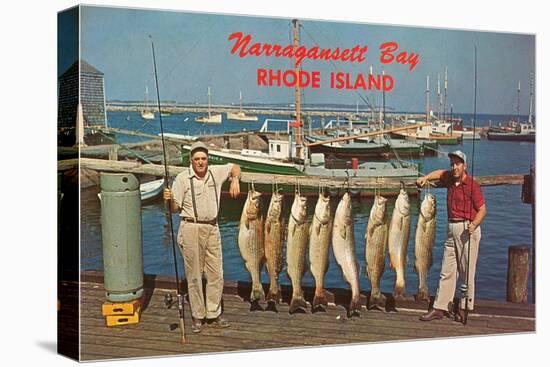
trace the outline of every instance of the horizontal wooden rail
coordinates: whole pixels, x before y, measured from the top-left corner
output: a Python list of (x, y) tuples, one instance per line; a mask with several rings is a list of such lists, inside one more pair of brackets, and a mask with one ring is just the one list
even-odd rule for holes
[[(156, 164), (142, 164), (138, 162), (114, 161), (100, 159), (84, 158), (79, 159), (74, 159), (62, 160), (58, 161), (58, 170), (62, 171), (79, 167), (81, 168), (105, 172), (122, 172), (160, 176), (164, 176), (164, 166)], [(320, 183), (327, 187), (340, 187), (347, 180), (343, 177), (298, 176), (243, 172), (241, 177), (241, 181), (246, 182), (252, 182), (262, 184), (270, 184), (275, 183), (292, 185), (298, 183), (304, 186), (318, 187)], [(399, 188), (402, 181), (407, 188), (413, 187), (417, 184), (414, 179), (402, 179), (349, 177), (349, 183), (351, 188), (373, 187), (378, 186), (389, 188)], [(523, 184), (524, 176), (517, 174), (511, 175), (477, 176), (475, 178), (478, 183), (483, 186), (512, 185), (519, 185)], [(169, 176), (175, 176), (188, 168), (179, 166), (168, 166)], [(349, 170), (350, 174), (353, 174), (353, 170)]]

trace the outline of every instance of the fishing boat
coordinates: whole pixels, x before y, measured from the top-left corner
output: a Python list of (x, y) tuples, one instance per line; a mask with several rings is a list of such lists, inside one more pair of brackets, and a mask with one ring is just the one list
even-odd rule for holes
[(415, 129), (417, 130), (409, 131), (404, 131), (392, 132), (390, 135), (395, 138), (416, 141), (434, 141), (441, 145), (454, 145), (458, 144), (462, 142), (462, 135), (456, 134), (441, 134), (433, 133), (432, 126), (428, 125), (429, 126), (420, 126)]
[[(210, 147), (208, 154), (210, 164), (220, 164), (235, 163), (239, 165), (242, 171), (249, 172), (278, 174), (289, 175), (301, 175), (303, 173), (299, 166), (288, 159), (287, 151), (288, 141), (270, 141), (269, 145), (270, 149), (269, 153), (256, 150), (246, 149), (239, 150), (225, 149), (217, 149)], [(189, 166), (191, 145), (182, 145), (182, 162), (183, 166)]]
[(144, 107), (141, 111), (141, 115), (142, 119), (147, 120), (154, 120), (155, 118), (155, 116), (154, 111), (150, 110), (148, 104), (148, 88), (146, 85), (145, 90), (145, 94)]
[(536, 134), (535, 128), (531, 124), (519, 123), (514, 131), (501, 131), (489, 130), (487, 133), (487, 140), (506, 141), (516, 141), (531, 142), (535, 142)]
[(463, 120), (460, 118), (451, 118), (453, 119), (448, 119), (447, 121), (452, 124), (452, 130), (454, 133), (462, 135), (463, 141), (464, 139), (473, 140), (480, 140), (481, 138), (480, 133), (477, 131), (474, 132), (473, 128), (469, 127), (465, 127), (463, 124)]
[[(310, 148), (311, 153), (322, 153), (326, 156), (333, 156), (337, 158), (349, 158), (353, 157), (362, 159), (371, 158), (388, 158), (390, 154), (390, 145), (386, 142), (362, 141), (358, 142), (352, 141), (346, 142), (328, 142), (325, 144), (317, 145)], [(311, 143), (324, 141), (328, 141), (331, 137), (313, 136), (306, 136), (305, 140)]]
[(195, 118), (196, 123), (197, 122), (204, 123), (221, 124), (222, 122), (222, 114), (212, 114), (211, 109), (211, 90), (209, 86), (208, 88), (208, 116), (203, 116)]
[(517, 121), (511, 121), (507, 126), (491, 127), (487, 133), (487, 140), (506, 141), (535, 142), (536, 138), (536, 132), (533, 124), (532, 117), (533, 86), (533, 74), (531, 74), (530, 87), (529, 110), (528, 123), (521, 123), (519, 118), (520, 110), (520, 84), (518, 81), (518, 91), (517, 114)]
[[(185, 134), (167, 133), (165, 131), (164, 136), (164, 137), (168, 138), (177, 139), (181, 140), (194, 141), (198, 140), (198, 136), (194, 135)], [(159, 133), (158, 136), (160, 136), (163, 134)]]
[(242, 107), (242, 93), (241, 91), (239, 92), (240, 98), (240, 107), (239, 112), (236, 113), (232, 112), (227, 112), (227, 118), (228, 120), (249, 121), (258, 121), (258, 117), (253, 115), (246, 115), (243, 110)]

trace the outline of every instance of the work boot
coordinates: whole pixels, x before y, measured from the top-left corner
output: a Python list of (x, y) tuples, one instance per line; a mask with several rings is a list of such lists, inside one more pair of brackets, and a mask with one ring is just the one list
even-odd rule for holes
[(442, 319), (445, 315), (445, 311), (438, 309), (434, 308), (427, 313), (420, 316), (419, 320), (424, 321), (430, 321), (438, 319)]
[(229, 321), (221, 316), (218, 316), (218, 317), (209, 321), (209, 325), (211, 325), (218, 328), (226, 328), (230, 327), (230, 325)]
[(199, 319), (192, 318), (192, 332), (195, 333), (200, 333), (202, 328), (202, 321), (203, 320)]

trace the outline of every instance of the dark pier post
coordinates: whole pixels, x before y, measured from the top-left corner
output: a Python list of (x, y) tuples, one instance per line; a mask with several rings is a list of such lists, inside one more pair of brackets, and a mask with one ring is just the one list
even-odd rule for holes
[(536, 215), (535, 186), (536, 182), (535, 175), (535, 164), (533, 163), (530, 170), (531, 182), (531, 200), (532, 228), (532, 303), (536, 303), (536, 241)]
[(535, 192), (536, 194), (535, 186), (536, 182), (535, 169), (535, 163), (532, 163), (530, 169), (529, 175), (524, 175), (524, 182), (522, 188), (522, 202), (524, 203), (531, 204), (532, 226), (532, 243), (531, 247), (532, 267), (532, 274), (531, 272), (532, 280), (532, 303), (536, 303), (536, 207)]
[(508, 264), (507, 287), (507, 301), (515, 303), (527, 303), (528, 293), (529, 263), (529, 246), (510, 246), (508, 254)]

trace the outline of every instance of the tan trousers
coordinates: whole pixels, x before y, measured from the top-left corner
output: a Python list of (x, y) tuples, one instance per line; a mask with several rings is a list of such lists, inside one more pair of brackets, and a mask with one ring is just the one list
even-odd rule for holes
[[(434, 308), (448, 311), (449, 304), (453, 301), (455, 293), (457, 278), (458, 275), (462, 283), (466, 283), (466, 273), (468, 258), (468, 242), (470, 242), (470, 262), (469, 266), (468, 309), (473, 311), (475, 296), (475, 275), (481, 232), (480, 227), (476, 228), (473, 234), (469, 236), (467, 228), (469, 221), (448, 224), (448, 236), (444, 246), (444, 250), (442, 266), (440, 277), (439, 286), (434, 304)], [(465, 309), (466, 298), (462, 297), (460, 303), (460, 308)]]
[[(183, 257), (186, 277), (188, 284), (188, 291), (192, 315), (195, 319), (212, 318), (218, 317), (221, 313), (221, 304), (224, 281), (223, 274), (221, 240), (218, 226), (207, 224), (197, 224), (182, 221), (179, 228), (178, 237), (178, 244)], [(206, 279), (206, 301), (202, 282), (203, 274)]]

